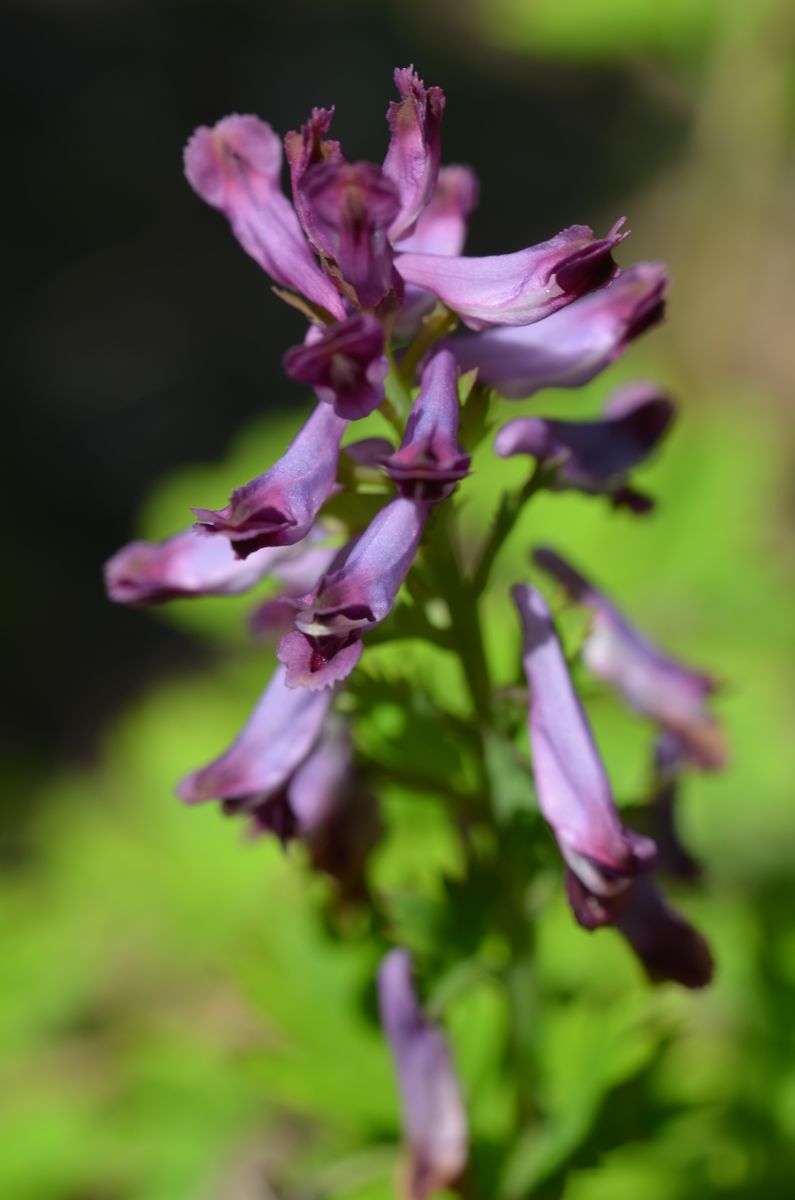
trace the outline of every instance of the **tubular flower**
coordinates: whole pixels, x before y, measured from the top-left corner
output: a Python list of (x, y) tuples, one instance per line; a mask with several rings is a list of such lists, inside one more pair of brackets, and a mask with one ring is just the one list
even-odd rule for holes
[(285, 670), (278, 667), (243, 730), (230, 748), (210, 764), (186, 776), (177, 787), (178, 796), (189, 804), (218, 799), (233, 805), (235, 811), (255, 811), (280, 792), (317, 743), (331, 703), (332, 694), (292, 690), (285, 687)]
[(579, 699), (573, 687), (546, 603), (536, 590), (523, 584), (512, 589), (523, 627), (524, 667), (531, 693), (529, 727), (534, 773), (541, 811), (552, 828), (567, 865), (566, 892), (578, 924), (589, 930), (612, 924), (626, 938), (653, 982), (670, 980), (691, 988), (703, 987), (712, 977), (712, 961), (708, 946), (700, 934), (666, 904), (655, 883), (644, 875), (655, 865), (656, 843), (622, 827), (610, 790), (610, 786)]
[(252, 115), (232, 115), (221, 120), (212, 128), (204, 126), (196, 130), (185, 150), (185, 172), (190, 185), (199, 196), (226, 216), (237, 239), (246, 251), (273, 279), (305, 297), (339, 319), (345, 317), (345, 309), (336, 290), (317, 265), (306, 242), (292, 206), (280, 190), (281, 146), (278, 138), (269, 124)]
[(228, 541), (208, 537), (191, 527), (160, 542), (134, 541), (121, 548), (105, 565), (106, 590), (110, 598), (119, 603), (147, 606), (175, 599), (217, 595), (229, 595), (248, 590), (266, 576), (276, 572), (294, 552), (282, 547), (258, 551), (245, 562), (236, 557)]
[(494, 325), (523, 326), (538, 321), (610, 280), (616, 271), (611, 252), (628, 235), (620, 232), (623, 220), (616, 223), (604, 239), (596, 239), (588, 226), (572, 226), (547, 241), (512, 254), (473, 258), (407, 252), (397, 255), (396, 267), (404, 281), (429, 290), (460, 317), (471, 329), (478, 330)]
[(625, 505), (637, 512), (647, 512), (654, 502), (626, 485), (626, 474), (650, 455), (668, 431), (674, 416), (674, 406), (655, 384), (635, 384), (615, 394), (606, 406), (602, 419), (576, 422), (542, 418), (518, 418), (503, 426), (494, 441), (495, 452), (502, 457), (525, 454), (556, 468), (550, 485), (559, 490), (571, 489), (610, 496), (615, 505)]
[(534, 551), (534, 559), (541, 568), (562, 584), (572, 599), (590, 609), (593, 615), (590, 632), (583, 649), (584, 661), (594, 675), (615, 687), (630, 708), (658, 724), (677, 738), (687, 759), (703, 769), (718, 769), (726, 764), (726, 748), (723, 734), (706, 706), (717, 685), (711, 678), (684, 665), (661, 650), (625, 618), (610, 600), (560, 556), (547, 547)]
[(545, 387), (575, 388), (586, 384), (619, 357), (638, 336), (659, 322), (664, 314), (664, 295), (668, 281), (664, 265), (659, 263), (640, 263), (620, 272), (610, 285), (595, 291), (534, 325), (523, 328), (500, 328), (454, 340), (452, 345), (462, 371), (478, 367), (480, 381), (494, 388), (507, 398), (523, 398)]
[(391, 1047), (399, 1084), (404, 1130), (409, 1158), (405, 1193), (409, 1200), (421, 1200), (456, 1182), (463, 1173), (468, 1158), (468, 1128), (466, 1114), (446, 1039), (442, 1031), (427, 1020), (419, 1005), (414, 988), (411, 957), (404, 949), (393, 949), (382, 961), (378, 977), (381, 1022)]
[(342, 564), (321, 579), (313, 591), (296, 601), (295, 629), (282, 639), (277, 656), (287, 669), (286, 680), (288, 687), (325, 688), (345, 677), (353, 670), (361, 655), (361, 635), (388, 616), (415, 556), (429, 510), (427, 505), (399, 497), (382, 509), (361, 536), (353, 543)]
[(343, 322), (326, 328), (321, 332), (314, 326), (310, 328), (305, 344), (288, 350), (283, 360), (286, 373), (292, 378), (314, 387), (319, 398), (333, 407), (337, 415), (349, 421), (367, 416), (379, 406), (384, 398), (384, 381), (389, 367), (384, 352), (384, 332), (381, 323), (369, 313), (356, 313)]
[(212, 533), (225, 534), (239, 558), (244, 558), (263, 547), (292, 545), (306, 537), (319, 511), (331, 493), (335, 485), (339, 444), (347, 422), (336, 414), (331, 406), (321, 402), (304, 425), (282, 458), (260, 476), (233, 492), (229, 504), (222, 510), (193, 509), (201, 527)]
[(533, 757), (533, 768), (541, 811), (553, 831), (569, 871), (579, 885), (576, 892), (575, 914), (581, 923), (604, 923), (605, 902), (626, 890), (628, 882), (651, 865), (655, 855), (654, 843), (624, 828), (612, 798), (610, 786), (580, 702), (572, 683), (547, 605), (539, 592), (525, 584), (512, 589), (523, 630), (523, 664), (530, 692), (529, 733)]
[(375, 437), (346, 447), (346, 452), (357, 461), (366, 465), (381, 465), (396, 484), (401, 495), (408, 498), (435, 503), (450, 495), (458, 482), (469, 473), (470, 458), (456, 440), (459, 420), (459, 406), (457, 392), (457, 369), (454, 357), (448, 349), (442, 349), (429, 359), (423, 371), (420, 391), (411, 412), (400, 448), (395, 453), (390, 442)]

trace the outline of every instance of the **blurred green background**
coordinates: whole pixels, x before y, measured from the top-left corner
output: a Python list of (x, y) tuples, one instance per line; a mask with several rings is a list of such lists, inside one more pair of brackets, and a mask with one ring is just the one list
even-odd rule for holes
[[(500, 1155), (510, 1107), (502, 1072), (507, 1016), (488, 977), (455, 995), (445, 1014), (470, 1107), (478, 1163), (506, 1199), (561, 1196), (568, 1200), (791, 1197), (795, 1170), (795, 623), (794, 618), (795, 8), (784, 0), (481, 0), (388, 4), (112, 2), (30, 0), (4, 13), (3, 72), (22, 115), (8, 132), (7, 154), (18, 166), (3, 235), (9, 246), (4, 331), (22, 450), (9, 466), (8, 495), (24, 502), (25, 520), (8, 521), (16, 584), (7, 588), (4, 655), (12, 713), (3, 772), (0, 989), (0, 1196), (16, 1200), (388, 1200), (398, 1160), (399, 1123), (391, 1067), (374, 1018), (373, 953), (355, 916), (335, 917), (326, 884), (301, 868), (301, 853), (248, 842), (212, 808), (187, 813), (172, 796), (174, 780), (228, 744), (270, 674), (272, 655), (246, 638), (247, 599), (184, 603), (153, 615), (114, 610), (101, 596), (100, 562), (131, 535), (160, 536), (185, 525), (190, 504), (214, 505), (277, 456), (305, 414), (306, 397), (278, 374), (282, 351), (301, 337), (300, 319), (271, 299), (266, 282), (180, 179), (180, 147), (193, 126), (234, 110), (259, 112), (283, 130), (302, 120), (312, 103), (338, 102), (338, 129), (351, 156), (381, 157), (392, 66), (410, 62), (448, 93), (443, 158), (475, 165), (484, 188), (469, 247), (478, 253), (514, 250), (578, 219), (601, 229), (625, 211), (634, 231), (622, 259), (666, 258), (675, 279), (667, 323), (581, 394), (541, 393), (532, 412), (591, 413), (619, 381), (659, 377), (681, 403), (681, 418), (662, 455), (639, 480), (660, 498), (653, 517), (635, 522), (581, 496), (544, 497), (530, 508), (503, 555), (488, 602), (489, 651), (500, 682), (516, 672), (506, 585), (528, 574), (526, 550), (535, 539), (568, 549), (657, 639), (725, 681), (718, 707), (732, 738), (732, 766), (723, 776), (687, 779), (682, 816), (687, 842), (706, 867), (705, 881), (676, 900), (715, 942), (718, 979), (703, 995), (648, 987), (620, 939), (575, 928), (551, 865), (536, 896), (540, 1003), (527, 1006), (538, 1117), (508, 1162)], [(392, 894), (409, 940), (451, 902), (462, 867), (437, 799), (390, 783), (381, 796), (389, 837), (372, 865), (375, 884)], [(375, 702), (360, 736), (368, 751), (387, 764), (424, 725), (428, 738), (464, 705), (454, 667), (413, 647), (375, 649), (362, 660), (362, 686), (412, 684), (409, 712)], [(595, 690), (588, 705), (620, 801), (638, 800), (647, 782), (648, 731)], [(478, 460), (478, 502), (463, 508), (472, 535), (483, 530), (514, 463), (495, 466), (487, 447)]]

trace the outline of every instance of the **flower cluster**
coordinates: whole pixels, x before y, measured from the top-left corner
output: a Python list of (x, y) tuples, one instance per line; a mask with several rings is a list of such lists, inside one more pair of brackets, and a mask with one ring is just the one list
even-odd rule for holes
[[(109, 595), (119, 603), (152, 604), (178, 598), (237, 593), (267, 579), (280, 581), (281, 595), (261, 603), (251, 618), (257, 638), (278, 639), (277, 668), (241, 734), (225, 754), (180, 782), (178, 793), (187, 804), (217, 799), (227, 814), (246, 814), (252, 832), (305, 842), (314, 865), (335, 877), (349, 899), (367, 897), (364, 863), (379, 830), (374, 798), (356, 760), (351, 723), (336, 703), (372, 632), (397, 609), (416, 561), (446, 552), (458, 564), (445, 592), (452, 625), (470, 614), (458, 641), (479, 737), (492, 704), (487, 668), (472, 667), (467, 639), (491, 565), (522, 504), (540, 487), (599, 495), (633, 515), (646, 513), (654, 502), (630, 483), (631, 471), (654, 451), (675, 418), (672, 402), (654, 384), (636, 384), (612, 396), (598, 419), (570, 421), (521, 415), (497, 430), (495, 454), (532, 459), (528, 482), (504, 507), (472, 574), (463, 569), (443, 530), (435, 545), (427, 537), (452, 507), (451, 496), (470, 474), (472, 451), (489, 428), (485, 415), (494, 394), (519, 401), (545, 388), (577, 388), (595, 377), (662, 317), (667, 278), (663, 265), (649, 261), (619, 269), (612, 255), (627, 236), (622, 218), (601, 238), (581, 224), (513, 253), (476, 258), (462, 253), (479, 186), (469, 166), (440, 166), (440, 130), (446, 97), (408, 68), (395, 71), (398, 98), (388, 108), (389, 143), (383, 163), (349, 162), (329, 133), (334, 110), (314, 109), (304, 126), (283, 138), (292, 199), (281, 190), (282, 140), (258, 117), (234, 115), (196, 131), (185, 149), (186, 178), (198, 196), (225, 216), (237, 240), (308, 322), (303, 341), (284, 353), (285, 374), (314, 388), (317, 405), (281, 459), (233, 492), (225, 508), (195, 508), (196, 524), (160, 543), (134, 542), (117, 553), (105, 567)], [(725, 760), (723, 737), (707, 706), (714, 683), (654, 647), (603, 594), (554, 551), (540, 547), (535, 564), (591, 615), (583, 664), (656, 728), (654, 803), (656, 842), (624, 827), (544, 597), (528, 583), (514, 588), (529, 696), (529, 735), (538, 802), (565, 862), (567, 896), (582, 927), (614, 926), (630, 944), (650, 978), (699, 987), (711, 978), (711, 955), (703, 938), (664, 900), (655, 869), (692, 875), (697, 868), (677, 839), (673, 808), (677, 779), (686, 767), (717, 769)], [(420, 1010), (408, 951), (394, 948), (378, 974), (382, 1021), (396, 1058), (410, 1159), (406, 1194), (420, 1198), (460, 1178), (468, 1155), (465, 1109), (444, 1035)], [(348, 426), (378, 410), (391, 436), (347, 440)], [(342, 490), (369, 501), (329, 520), (328, 507)]]

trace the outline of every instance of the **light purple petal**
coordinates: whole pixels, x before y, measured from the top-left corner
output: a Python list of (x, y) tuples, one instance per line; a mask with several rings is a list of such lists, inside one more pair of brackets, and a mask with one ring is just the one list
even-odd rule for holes
[(269, 574), (274, 573), (292, 552), (282, 547), (260, 550), (244, 562), (237, 558), (228, 542), (210, 537), (194, 529), (188, 529), (159, 542), (135, 541), (121, 548), (105, 565), (106, 588), (111, 599), (117, 602), (144, 606), (179, 598), (234, 594), (247, 590)]
[(478, 258), (409, 253), (399, 253), (394, 263), (405, 282), (430, 290), (471, 328), (478, 330), (493, 325), (523, 326), (538, 321), (611, 279), (616, 270), (611, 252), (626, 235), (620, 233), (621, 221), (602, 239), (596, 239), (588, 226), (572, 226), (548, 241), (512, 254)]
[(364, 308), (374, 308), (395, 285), (392, 250), (386, 233), (399, 208), (399, 197), (396, 187), (377, 166), (369, 163), (324, 162), (310, 167), (303, 176), (300, 187), (306, 219), (315, 243), (324, 257), (338, 268), (338, 284), (348, 286), (353, 298)]
[(380, 405), (384, 397), (384, 383), (389, 366), (384, 351), (384, 334), (382, 324), (370, 313), (356, 313), (340, 324), (327, 327), (321, 332), (313, 329), (305, 344), (291, 348), (284, 357), (284, 368), (288, 375), (315, 388), (319, 398), (332, 406), (337, 414), (349, 421), (367, 416)]
[(622, 827), (604, 768), (572, 680), (546, 604), (539, 592), (527, 585), (513, 587), (512, 595), (520, 615), (523, 631), (523, 663), (530, 691), (529, 732), (535, 778), (541, 812), (551, 826), (567, 864), (590, 894), (608, 897), (626, 887), (626, 881), (648, 867), (654, 856), (654, 843)]
[(345, 308), (337, 291), (315, 262), (292, 206), (280, 190), (281, 145), (270, 125), (251, 115), (232, 115), (221, 120), (212, 128), (204, 126), (196, 130), (185, 149), (185, 172), (190, 185), (199, 196), (227, 217), (240, 244), (274, 280), (306, 297), (338, 318), (345, 317)]
[(288, 688), (318, 692), (331, 687), (352, 673), (362, 654), (362, 645), (358, 629), (345, 636), (310, 637), (294, 628), (282, 638), (278, 650), (279, 661), (285, 665)]
[(406, 950), (394, 949), (383, 959), (379, 972), (378, 981), (381, 1021), (393, 1053), (401, 1097), (404, 1131), (410, 1157), (408, 1200), (423, 1200), (457, 1181), (466, 1166), (468, 1154), (468, 1122), (446, 1038), (441, 1030), (427, 1021), (419, 1005), (414, 988), (411, 958)]
[(664, 313), (663, 297), (668, 281), (664, 265), (660, 263), (640, 263), (619, 273), (611, 284), (580, 299), (536, 324), (520, 328), (501, 328), (453, 340), (451, 345), (463, 371), (478, 367), (480, 381), (495, 388), (506, 398), (526, 397), (545, 387), (579, 387), (590, 381), (623, 353), (636, 337), (660, 321)]
[(458, 443), (459, 407), (457, 388), (458, 371), (454, 357), (449, 350), (442, 348), (429, 359), (423, 371), (420, 391), (411, 411), (400, 448), (384, 460), (383, 467), (396, 484), (401, 496), (435, 503), (450, 495), (458, 482), (469, 473), (470, 458)]
[(479, 188), (477, 177), (471, 167), (460, 165), (448, 165), (440, 169), (436, 188), (427, 206), (421, 214), (411, 235), (400, 239), (398, 247), (400, 252), (452, 256), (460, 255), (465, 245), (469, 219), (478, 202)]
[(265, 546), (292, 545), (302, 540), (309, 532), (319, 511), (335, 485), (340, 440), (348, 422), (336, 415), (331, 406), (321, 402), (304, 425), (282, 458), (259, 477), (233, 492), (229, 504), (222, 510), (193, 509), (201, 525), (211, 531), (228, 537), (236, 553), (242, 558)]
[(186, 776), (177, 787), (177, 794), (188, 804), (214, 799), (250, 801), (252, 807), (284, 786), (292, 774), (310, 752), (320, 734), (332, 697), (331, 692), (317, 693), (287, 689), (285, 685), (285, 670), (279, 665), (240, 735), (225, 753), (205, 767)]
[(591, 631), (583, 650), (584, 661), (594, 675), (615, 687), (630, 708), (661, 725), (678, 737), (690, 760), (706, 770), (725, 766), (726, 748), (722, 733), (707, 709), (707, 701), (717, 686), (710, 677), (686, 666), (664, 652), (627, 620), (611, 601), (567, 562), (549, 548), (543, 547), (533, 552), (536, 563), (561, 583), (575, 600), (589, 608), (594, 614)]
[(628, 400), (620, 392), (614, 399), (617, 411), (600, 419), (589, 421), (567, 421), (537, 417), (516, 419), (503, 426), (494, 440), (495, 451), (501, 458), (525, 453), (540, 462), (558, 464), (555, 486), (573, 488), (592, 493), (622, 494), (621, 484), (629, 471), (647, 458), (667, 432), (674, 417), (673, 405), (657, 386), (649, 384), (631, 387)]
[(426, 88), (412, 67), (395, 70), (394, 77), (401, 99), (390, 103), (387, 115), (391, 133), (391, 140), (383, 166), (383, 172), (397, 187), (400, 199), (400, 208), (389, 229), (390, 240), (395, 242), (410, 234), (435, 190), (439, 171), (440, 149), (440, 124), (445, 105), (444, 93), (437, 87)]

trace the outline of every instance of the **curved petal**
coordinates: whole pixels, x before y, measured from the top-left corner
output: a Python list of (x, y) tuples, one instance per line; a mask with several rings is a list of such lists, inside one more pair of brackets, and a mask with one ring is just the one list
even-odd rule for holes
[(238, 555), (243, 558), (264, 546), (282, 546), (295, 544), (305, 538), (335, 484), (340, 440), (348, 422), (336, 414), (331, 406), (321, 401), (280, 460), (259, 477), (233, 492), (229, 504), (222, 510), (193, 509), (201, 524), (211, 532), (226, 535)]
[(478, 335), (454, 339), (450, 344), (463, 371), (478, 367), (480, 381), (493, 387), (508, 399), (526, 397), (545, 387), (578, 387), (587, 383), (619, 357), (638, 336), (661, 320), (664, 313), (663, 297), (668, 281), (666, 269), (662, 263), (640, 263), (621, 272), (610, 285), (578, 300), (536, 324), (522, 328), (492, 329)]
[(316, 263), (303, 234), (294, 210), (280, 189), (281, 145), (271, 126), (255, 116), (235, 114), (222, 119), (212, 128), (204, 126), (197, 129), (186, 146), (184, 157), (186, 177), (194, 191), (210, 205), (225, 214), (237, 239), (249, 255), (276, 281), (306, 297), (338, 318), (345, 317), (345, 309), (338, 292)]
[(383, 166), (383, 172), (397, 186), (401, 206), (388, 231), (391, 242), (395, 242), (410, 234), (436, 188), (440, 156), (440, 124), (445, 105), (444, 92), (438, 87), (426, 88), (417, 74), (410, 68), (394, 70), (394, 78), (401, 100), (391, 102), (387, 114), (391, 135), (391, 140)]
[(410, 253), (399, 253), (394, 263), (404, 282), (430, 290), (472, 329), (478, 330), (494, 325), (523, 326), (540, 320), (611, 279), (616, 271), (611, 252), (627, 235), (620, 232), (621, 221), (603, 239), (596, 239), (588, 226), (572, 226), (549, 240), (513, 254), (476, 258)]

